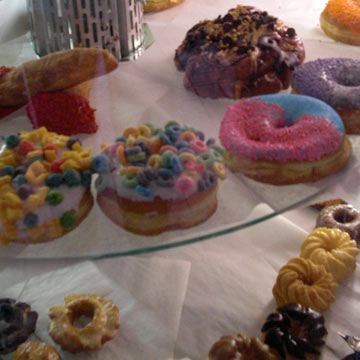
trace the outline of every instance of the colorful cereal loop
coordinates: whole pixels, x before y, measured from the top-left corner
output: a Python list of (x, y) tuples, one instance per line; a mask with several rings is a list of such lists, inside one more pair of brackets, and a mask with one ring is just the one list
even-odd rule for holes
[(219, 162), (214, 162), (212, 166), (212, 168), (216, 175), (222, 180), (224, 180), (226, 177), (226, 172), (225, 165), (223, 163)]
[(126, 141), (126, 147), (130, 147), (134, 146), (136, 141), (136, 136), (135, 138), (132, 134), (130, 135), (129, 136)]
[(184, 164), (187, 163), (189, 161), (195, 162), (196, 164), (197, 160), (196, 156), (190, 153), (186, 152), (179, 154), (180, 161), (181, 160)]
[(142, 168), (137, 166), (129, 166), (125, 169), (127, 169), (127, 173), (130, 174), (137, 174), (138, 171), (142, 170)]
[(184, 175), (181, 175), (175, 182), (175, 188), (178, 193), (185, 196), (189, 195), (193, 193), (195, 189), (195, 183), (192, 177)]
[(148, 165), (155, 169), (159, 169), (161, 165), (161, 156), (157, 154), (154, 154), (150, 156), (147, 163)]
[(140, 135), (139, 129), (138, 128), (130, 127), (128, 128), (126, 128), (123, 132), (123, 137), (124, 135), (127, 139), (130, 135), (133, 135), (135, 138)]
[(139, 134), (140, 136), (149, 137), (151, 136), (151, 130), (148, 126), (144, 125), (140, 125), (138, 128)]
[(188, 131), (185, 131), (181, 134), (179, 135), (178, 140), (190, 142), (197, 139), (195, 134), (191, 131), (187, 130)]
[(194, 150), (197, 153), (203, 153), (207, 151), (208, 149), (206, 145), (203, 141), (197, 139), (195, 140), (190, 141), (190, 148)]
[[(124, 146), (120, 145), (117, 147), (116, 156), (118, 160), (119, 160), (122, 165), (126, 165), (127, 163), (127, 159), (126, 159)], [(120, 144), (122, 143), (117, 143)]]
[(164, 145), (160, 148), (159, 153), (161, 155), (166, 151), (168, 150), (174, 152), (172, 153), (176, 154), (178, 153), (178, 149), (175, 147), (171, 145)]
[(150, 146), (151, 153), (155, 154), (159, 152), (160, 149), (163, 145), (162, 141), (157, 137), (156, 137), (152, 139), (149, 144)]

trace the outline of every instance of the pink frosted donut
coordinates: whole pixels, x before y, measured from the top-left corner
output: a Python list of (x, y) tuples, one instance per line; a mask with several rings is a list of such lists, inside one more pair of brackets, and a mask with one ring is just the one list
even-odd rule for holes
[(235, 172), (241, 172), (245, 175), (260, 181), (275, 184), (287, 184), (318, 180), (320, 178), (331, 174), (343, 167), (351, 154), (351, 145), (344, 133), (344, 126), (338, 114), (331, 108), (321, 101), (305, 96), (281, 94), (282, 95), (268, 95), (243, 100), (230, 106), (227, 111), (220, 127), (220, 139), (226, 150), (226, 158), (228, 166)]

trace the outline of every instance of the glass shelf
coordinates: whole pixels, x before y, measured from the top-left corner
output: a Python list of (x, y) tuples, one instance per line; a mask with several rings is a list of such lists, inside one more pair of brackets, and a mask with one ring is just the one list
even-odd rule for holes
[[(354, 194), (360, 193), (360, 174), (359, 167), (360, 145), (358, 136), (351, 136), (354, 150), (354, 154), (348, 165), (339, 173), (314, 183), (285, 186), (275, 186), (258, 183), (242, 176), (229, 173), (227, 179), (220, 183), (218, 195), (218, 208), (212, 217), (200, 225), (189, 229), (168, 232), (155, 236), (139, 236), (126, 231), (111, 222), (95, 204), (89, 215), (77, 228), (61, 238), (42, 244), (24, 246), (12, 243), (0, 249), (0, 258), (34, 258), (39, 259), (68, 258), (100, 258), (138, 254), (181, 246), (213, 238), (251, 226), (290, 209), (313, 202), (328, 190), (340, 194), (355, 206), (359, 206), (360, 202)], [(162, 127), (168, 120), (175, 120), (182, 124), (190, 125), (203, 131), (207, 137), (218, 137), (219, 126), (226, 109), (234, 101), (222, 99), (215, 100), (200, 98), (184, 89), (183, 84), (183, 74), (176, 71), (173, 61), (174, 51), (184, 37), (186, 32), (195, 22), (205, 17), (212, 18), (229, 9), (217, 9), (211, 6), (202, 8), (201, 15), (190, 12), (191, 7), (183, 9), (183, 13), (165, 20), (163, 14), (150, 16), (147, 21), (155, 38), (154, 44), (136, 61), (120, 63), (118, 69), (110, 75), (93, 80), (90, 102), (92, 107), (96, 109), (96, 117), (99, 127), (97, 134), (89, 136), (80, 136), (84, 146), (92, 148), (94, 154), (99, 153), (101, 142), (111, 142), (128, 126), (135, 126), (150, 122)], [(293, 26), (303, 38), (307, 54), (306, 60), (335, 56), (343, 52), (345, 45), (335, 43), (331, 40), (323, 41), (319, 29), (306, 27), (301, 19), (292, 18), (286, 21), (289, 26)], [(17, 65), (36, 56), (30, 46), (30, 39), (28, 34), (1, 45), (0, 65)], [(23, 108), (0, 121), (0, 136), (31, 129), (30, 123)], [(272, 213), (258, 218), (247, 217), (259, 203), (266, 203), (273, 209)], [(359, 48), (346, 46), (346, 55), (350, 57), (359, 57), (360, 53)]]

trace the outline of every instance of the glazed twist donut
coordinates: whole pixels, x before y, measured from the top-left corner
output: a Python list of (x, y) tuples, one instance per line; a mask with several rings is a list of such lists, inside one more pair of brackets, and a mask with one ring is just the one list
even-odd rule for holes
[(208, 360), (251, 360), (255, 359), (268, 360), (275, 360), (276, 358), (267, 345), (263, 343), (258, 337), (250, 338), (240, 333), (233, 335), (226, 335), (220, 338), (212, 347), (210, 351), (208, 356)]
[(45, 343), (41, 343), (29, 341), (20, 345), (15, 352), (11, 360), (62, 360), (56, 349), (50, 345)]
[(345, 279), (353, 273), (356, 267), (356, 257), (359, 252), (355, 241), (351, 240), (347, 233), (335, 228), (331, 229), (325, 228), (318, 228), (311, 232), (303, 243), (301, 249), (301, 258), (309, 259), (315, 263), (324, 265), (327, 271), (331, 273), (336, 281), (340, 281)]
[(324, 312), (335, 299), (334, 293), (338, 286), (331, 273), (328, 272), (323, 265), (314, 264), (311, 260), (300, 258), (292, 258), (285, 266), (281, 268), (275, 284), (273, 288), (273, 294), (279, 307), (292, 303), (298, 303), (305, 307), (309, 307), (319, 312)]
[[(91, 295), (79, 294), (74, 295), (69, 295), (65, 297), (65, 306), (53, 306), (50, 310), (49, 316), (51, 320), (49, 327), (49, 333), (53, 340), (65, 350), (74, 353), (98, 349), (106, 342), (112, 339), (116, 334), (120, 326), (119, 311), (115, 304), (110, 300), (105, 299), (102, 295), (90, 294)], [(83, 316), (91, 318), (90, 322), (84, 326), (77, 326), (76, 321)]]

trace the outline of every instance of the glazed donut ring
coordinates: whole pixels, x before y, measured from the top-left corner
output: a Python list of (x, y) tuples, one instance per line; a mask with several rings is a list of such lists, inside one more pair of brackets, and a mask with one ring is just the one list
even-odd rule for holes
[(160, 11), (164, 10), (171, 7), (179, 4), (183, 2), (185, 0), (146, 0), (145, 4), (144, 5), (144, 13)]
[(327, 271), (331, 273), (336, 281), (340, 281), (345, 279), (351, 275), (355, 270), (356, 266), (356, 257), (359, 252), (355, 241), (351, 240), (348, 233), (335, 228), (331, 229), (327, 228), (318, 228), (311, 232), (303, 243), (301, 249), (301, 258), (309, 259), (315, 263), (324, 265)]
[(35, 311), (31, 311), (30, 305), (22, 302), (16, 302), (16, 300), (7, 298), (1, 298), (0, 303), (0, 354), (7, 354), (14, 351), (18, 346), (27, 340), (27, 339), (35, 330), (38, 315)]
[(12, 360), (62, 360), (56, 349), (50, 345), (45, 343), (40, 343), (32, 341), (28, 341), (20, 345), (17, 349), (13, 355)]
[(320, 16), (320, 24), (323, 31), (330, 37), (338, 41), (354, 45), (360, 45), (360, 3), (356, 0), (330, 0)]
[(328, 309), (331, 303), (335, 301), (335, 291), (338, 285), (334, 280), (332, 274), (327, 271), (323, 265), (314, 264), (311, 260), (300, 258), (293, 258), (284, 266), (280, 270), (275, 284), (273, 288), (273, 294), (279, 307), (292, 303), (298, 303), (306, 307), (309, 307), (319, 312), (323, 312)]
[(272, 353), (267, 345), (263, 343), (260, 339), (256, 337), (250, 338), (240, 333), (233, 335), (226, 335), (221, 337), (212, 347), (210, 351), (208, 356), (208, 360), (252, 360), (256, 359), (267, 360), (274, 360), (277, 358)]
[[(65, 297), (65, 306), (53, 306), (50, 310), (49, 316), (51, 320), (49, 327), (49, 333), (53, 340), (65, 350), (74, 353), (99, 349), (104, 343), (112, 339), (118, 331), (120, 325), (119, 312), (115, 304), (110, 300), (105, 299), (102, 295), (90, 294), (91, 295), (77, 294), (75, 295), (69, 295)], [(91, 318), (90, 322), (84, 326), (76, 326), (75, 323), (82, 315)]]
[(360, 241), (360, 212), (350, 205), (344, 204), (340, 204), (342, 205), (337, 205), (325, 207), (318, 215), (316, 223), (316, 227), (337, 228), (348, 233), (351, 239), (353, 239), (358, 242)]
[(268, 316), (262, 328), (265, 343), (279, 354), (282, 359), (313, 359), (312, 355), (319, 356), (323, 345), (325, 345), (325, 339), (327, 332), (324, 323), (324, 317), (317, 312), (309, 308), (304, 307), (299, 304), (289, 304), (279, 308), (273, 313)]

